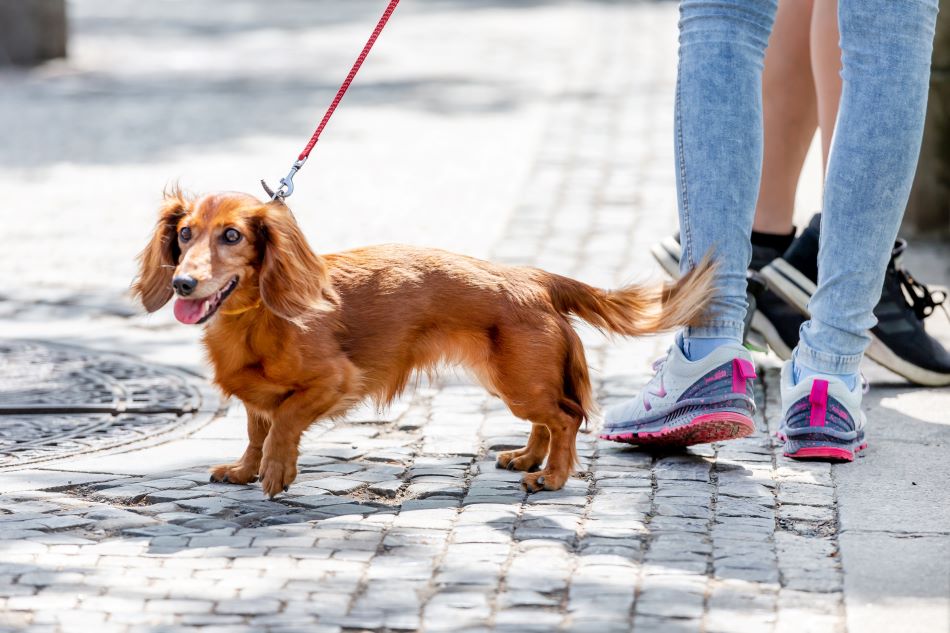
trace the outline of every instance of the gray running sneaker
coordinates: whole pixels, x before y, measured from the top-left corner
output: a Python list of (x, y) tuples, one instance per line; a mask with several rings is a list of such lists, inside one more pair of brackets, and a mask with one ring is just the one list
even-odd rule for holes
[(753, 384), (756, 374), (749, 352), (740, 343), (722, 345), (700, 361), (689, 361), (676, 343), (672, 345), (667, 356), (653, 364), (656, 374), (637, 396), (608, 410), (600, 437), (607, 440), (643, 445), (682, 446), (735, 439), (752, 434), (756, 430), (752, 417), (755, 410)]
[(832, 376), (812, 376), (794, 385), (792, 361), (787, 361), (783, 367), (781, 377), (781, 394), (783, 410), (783, 420), (777, 437), (785, 442), (784, 455), (797, 460), (813, 460), (843, 462), (853, 461), (856, 453), (867, 447), (864, 430), (865, 416), (861, 408), (863, 390), (860, 384), (851, 390), (839, 378)]

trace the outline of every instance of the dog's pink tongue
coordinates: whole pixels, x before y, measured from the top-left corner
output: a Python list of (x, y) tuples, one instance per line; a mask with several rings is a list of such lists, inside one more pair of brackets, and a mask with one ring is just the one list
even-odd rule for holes
[(204, 299), (196, 300), (191, 300), (179, 298), (174, 305), (174, 312), (175, 316), (181, 323), (188, 324), (196, 324), (202, 317), (204, 312), (203, 308), (205, 301)]

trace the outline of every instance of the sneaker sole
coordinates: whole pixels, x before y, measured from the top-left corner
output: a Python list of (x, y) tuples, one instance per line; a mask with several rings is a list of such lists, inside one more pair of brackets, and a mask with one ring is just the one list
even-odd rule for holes
[(769, 289), (805, 316), (810, 316), (807, 305), (817, 288), (813, 282), (784, 260), (779, 257), (761, 269), (759, 273), (767, 283)]
[[(865, 450), (868, 446), (867, 441), (862, 441), (859, 445), (852, 449), (844, 447), (839, 444), (833, 444), (805, 447), (793, 452), (783, 451), (784, 456), (801, 461), (816, 460), (822, 460), (853, 461), (855, 455), (859, 452)], [(783, 442), (787, 442), (788, 438), (781, 430), (775, 433), (776, 438)]]
[(866, 351), (866, 355), (875, 362), (915, 384), (924, 386), (939, 387), (950, 385), (950, 374), (941, 373), (921, 368), (901, 358), (872, 333), (872, 340)]
[(792, 453), (788, 452), (783, 452), (783, 456), (800, 461), (821, 461), (844, 462), (852, 462), (857, 453), (867, 448), (867, 443), (863, 443), (853, 450), (839, 446), (816, 446), (804, 447)]
[(683, 446), (724, 441), (748, 436), (755, 432), (755, 425), (751, 418), (735, 412), (717, 412), (698, 416), (685, 425), (649, 432), (626, 432), (602, 434), (598, 437), (602, 439), (645, 446)]
[[(783, 259), (777, 259), (760, 271), (772, 291), (802, 313), (805, 317), (810, 317), (808, 302), (816, 289), (816, 285)], [(921, 368), (901, 358), (872, 333), (870, 343), (865, 355), (876, 363), (915, 384), (926, 386), (950, 386), (950, 375)]]
[[(789, 360), (792, 351), (782, 339), (777, 330), (768, 318), (761, 311), (755, 310), (750, 325), (752, 331), (761, 335), (765, 342), (781, 360)], [(667, 274), (675, 280), (681, 277), (679, 266), (682, 251), (679, 243), (671, 237), (667, 237), (651, 247), (651, 252), (654, 258)]]

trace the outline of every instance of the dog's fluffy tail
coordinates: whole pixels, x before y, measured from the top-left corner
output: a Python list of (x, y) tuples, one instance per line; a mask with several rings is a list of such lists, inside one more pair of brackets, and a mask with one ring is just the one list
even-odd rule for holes
[(715, 291), (715, 267), (708, 257), (678, 281), (654, 285), (629, 285), (612, 291), (596, 288), (572, 279), (552, 274), (548, 280), (549, 291), (554, 308), (564, 314), (571, 314), (589, 323), (603, 332), (632, 336), (638, 336), (662, 332), (685, 326), (697, 326), (703, 322), (707, 306)]

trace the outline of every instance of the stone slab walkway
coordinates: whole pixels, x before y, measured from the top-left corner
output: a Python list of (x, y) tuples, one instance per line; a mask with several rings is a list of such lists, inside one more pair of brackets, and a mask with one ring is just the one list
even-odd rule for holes
[[(525, 496), (515, 474), (493, 468), (494, 453), (525, 442), (527, 427), (464, 377), (448, 372), (382, 412), (362, 409), (341, 423), (316, 425), (306, 437), (298, 482), (272, 502), (258, 488), (207, 483), (207, 466), (235, 458), (243, 448), (244, 424), (240, 404), (183, 439), (127, 452), (95, 453), (0, 472), (0, 631), (396, 631), (939, 632), (950, 629), (949, 390), (918, 390), (869, 365), (870, 448), (855, 465), (790, 463), (772, 437), (779, 417), (775, 362), (763, 356), (756, 435), (740, 441), (656, 455), (580, 435), (581, 472), (562, 491)], [(629, 2), (501, 2), (434, 0), (403, 6), (300, 181), (293, 208), (319, 251), (387, 240), (423, 243), (550, 269), (606, 287), (657, 273), (647, 248), (676, 227), (671, 134), (676, 4)], [(306, 128), (325, 99), (380, 2), (214, 1), (213, 6), (85, 0), (75, 3), (76, 50), (69, 64), (1, 77), (0, 115), (25, 123), (0, 150), (2, 249), (15, 268), (0, 304), (2, 337), (56, 340), (204, 372), (196, 330), (174, 323), (167, 311), (142, 318), (124, 295), (162, 183), (181, 174), (196, 188), (253, 188), (264, 167), (278, 176), (300, 140), (287, 127)], [(584, 329), (599, 402), (606, 404), (637, 393), (668, 339), (607, 341)], [(948, 278), (950, 259), (936, 249), (912, 268), (928, 281)], [(31, 142), (29, 128), (64, 143)]]

